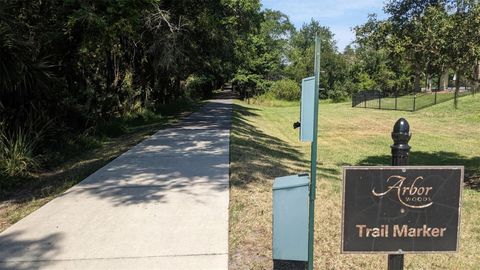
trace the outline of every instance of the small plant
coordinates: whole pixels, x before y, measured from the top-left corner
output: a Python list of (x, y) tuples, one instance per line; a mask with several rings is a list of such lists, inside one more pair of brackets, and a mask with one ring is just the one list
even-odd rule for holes
[(19, 123), (10, 123), (10, 126), (5, 122), (0, 122), (0, 173), (11, 177), (16, 176), (26, 176), (29, 172), (38, 168), (40, 164), (40, 160), (39, 149), (43, 147), (47, 137), (52, 136), (52, 127), (55, 120), (49, 119), (47, 115), (40, 110), (33, 108), (27, 115), (23, 122)]
[(22, 175), (26, 173), (30, 170), (38, 167), (38, 162), (34, 153), (40, 137), (34, 136), (28, 131), (19, 127), (17, 130), (8, 135), (4, 129), (0, 129), (0, 169), (5, 175), (12, 176)]

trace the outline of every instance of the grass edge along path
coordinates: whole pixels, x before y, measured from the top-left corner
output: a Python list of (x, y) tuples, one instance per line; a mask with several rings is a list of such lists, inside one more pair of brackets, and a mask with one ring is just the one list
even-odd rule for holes
[[(478, 185), (480, 172), (480, 105), (480, 95), (463, 97), (459, 101), (459, 110), (453, 110), (453, 102), (447, 102), (416, 112), (406, 112), (379, 110), (359, 110), (351, 107), (350, 103), (331, 104), (321, 103), (319, 110), (319, 139), (318, 180), (315, 225), (315, 269), (385, 269), (387, 255), (340, 255), (341, 213), (341, 167), (345, 165), (389, 165), (390, 159), (391, 131), (396, 120), (403, 116), (410, 122), (412, 137), (410, 143), (412, 147), (410, 165), (465, 165), (468, 185), (464, 190), (460, 234), (460, 247), (458, 253), (444, 254), (405, 255), (405, 269), (480, 269), (480, 255), (477, 251), (480, 241), (480, 194)], [(229, 268), (234, 269), (272, 269), (271, 251), (272, 185), (275, 177), (309, 171), (309, 145), (298, 142), (298, 130), (293, 130), (292, 123), (298, 120), (299, 111), (298, 103), (286, 102), (273, 102), (275, 107), (236, 101), (234, 105), (233, 122), (231, 136), (231, 167), (229, 247)]]
[(0, 233), (18, 221), (33, 212), (81, 181), (94, 172), (159, 130), (178, 122), (182, 119), (200, 108), (205, 103), (202, 101), (197, 101), (188, 106), (182, 106), (182, 109), (174, 114), (163, 117), (159, 120), (141, 125), (131, 125), (127, 127), (127, 132), (120, 136), (113, 138), (102, 138), (100, 146), (88, 150), (64, 162), (52, 170), (33, 174), (29, 178), (30, 183), (7, 195), (0, 202)]

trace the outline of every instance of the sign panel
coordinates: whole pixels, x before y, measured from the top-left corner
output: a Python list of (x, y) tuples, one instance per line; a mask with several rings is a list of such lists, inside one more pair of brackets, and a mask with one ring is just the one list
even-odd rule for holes
[(343, 209), (342, 232), (342, 253), (407, 253), (430, 252), (450, 252), (458, 250), (458, 244), (460, 217), (460, 202), (463, 179), (463, 166), (389, 166), (387, 167), (344, 167), (343, 176)]
[(300, 120), (301, 124), (300, 129), (300, 141), (307, 142), (312, 142), (313, 138), (314, 128), (314, 119), (315, 85), (315, 77), (309, 77), (302, 80), (301, 105), (301, 111)]

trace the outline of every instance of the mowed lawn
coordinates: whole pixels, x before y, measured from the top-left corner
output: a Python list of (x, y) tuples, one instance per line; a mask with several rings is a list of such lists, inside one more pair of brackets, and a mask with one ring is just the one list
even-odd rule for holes
[[(319, 108), (318, 175), (315, 226), (315, 265), (317, 269), (386, 269), (387, 255), (340, 255), (341, 233), (341, 171), (343, 165), (390, 165), (391, 132), (396, 119), (403, 117), (409, 121), (412, 133), (410, 165), (464, 165), (466, 172), (466, 186), (463, 193), (460, 248), (458, 253), (447, 254), (405, 255), (405, 269), (480, 269), (480, 95), (463, 97), (459, 101), (459, 110), (453, 110), (453, 100), (415, 112), (406, 112), (351, 108), (351, 103), (329, 104), (321, 103)], [(298, 142), (298, 130), (293, 130), (292, 124), (299, 119), (298, 103), (277, 102), (267, 105), (254, 105), (236, 100), (231, 141), (230, 246), (230, 269), (272, 269), (271, 239), (272, 205), (272, 185), (275, 177), (309, 171), (310, 144)]]

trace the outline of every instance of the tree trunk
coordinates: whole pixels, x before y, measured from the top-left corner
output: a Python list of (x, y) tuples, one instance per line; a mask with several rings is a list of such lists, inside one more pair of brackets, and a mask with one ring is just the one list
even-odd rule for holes
[(448, 84), (449, 72), (448, 68), (445, 68), (440, 76), (439, 89), (439, 91), (443, 91), (447, 89), (448, 88)]
[(426, 92), (431, 92), (432, 88), (432, 80), (430, 74), (426, 74)]
[(455, 87), (454, 100), (454, 108), (457, 109), (458, 107), (458, 97), (460, 86), (460, 73), (458, 70), (456, 73)]
[(437, 85), (437, 92), (440, 91), (442, 84), (442, 76), (443, 72), (440, 72), (440, 74), (438, 74)]
[(419, 65), (415, 66), (415, 72), (414, 87), (414, 91), (415, 93), (419, 93), (421, 89), (420, 88), (421, 71)]
[(472, 94), (474, 94), (479, 90), (480, 86), (480, 60), (477, 59), (475, 62), (473, 78), (473, 85)]

